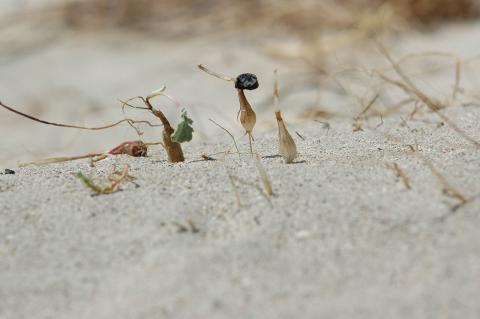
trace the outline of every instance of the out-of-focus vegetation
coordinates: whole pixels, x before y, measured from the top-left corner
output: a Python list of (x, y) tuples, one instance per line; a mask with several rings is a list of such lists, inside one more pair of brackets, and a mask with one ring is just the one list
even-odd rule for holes
[(215, 0), (196, 1), (186, 0), (168, 0), (164, 1), (146, 0), (75, 0), (61, 6), (65, 21), (71, 27), (88, 29), (123, 26), (142, 28), (152, 28), (169, 25), (165, 33), (172, 31), (179, 33), (199, 33), (214, 30), (235, 30), (264, 25), (300, 32), (327, 26), (344, 28), (354, 26), (366, 16), (371, 16), (380, 10), (390, 12), (397, 18), (424, 25), (452, 20), (461, 20), (479, 16), (480, 6), (477, 0), (322, 0), (284, 1), (272, 0), (247, 0), (234, 2)]

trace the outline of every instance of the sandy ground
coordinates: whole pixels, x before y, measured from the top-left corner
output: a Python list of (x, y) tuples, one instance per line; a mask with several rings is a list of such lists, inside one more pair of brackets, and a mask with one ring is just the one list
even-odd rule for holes
[[(353, 119), (373, 96), (378, 84), (350, 74), (340, 79), (342, 89), (331, 83), (319, 89), (318, 76), (308, 73), (303, 62), (265, 53), (273, 46), (282, 54), (296, 45), (284, 39), (262, 39), (250, 34), (219, 34), (189, 39), (168, 39), (161, 35), (110, 31), (100, 34), (60, 30), (54, 22), (32, 20), (31, 25), (0, 25), (0, 101), (52, 121), (93, 126), (122, 119), (118, 99), (145, 94), (165, 84), (194, 120), (195, 140), (185, 146), (187, 163), (167, 164), (163, 150), (155, 147), (148, 158), (115, 157), (90, 168), (87, 161), (19, 169), (16, 163), (46, 157), (106, 150), (124, 141), (138, 138), (128, 125), (99, 133), (46, 127), (0, 110), (0, 170), (15, 169), (16, 175), (0, 175), (0, 319), (51, 318), (480, 318), (480, 215), (479, 151), (436, 115), (422, 110), (405, 122), (414, 108), (411, 104), (397, 114), (363, 120), (363, 131), (352, 132)], [(395, 57), (422, 51), (449, 51), (465, 59), (457, 98), (452, 100), (454, 73), (452, 58), (424, 59), (405, 65), (405, 69), (423, 91), (446, 105), (445, 114), (471, 137), (480, 141), (479, 64), (477, 59), (480, 22), (440, 27), (423, 33), (413, 31), (400, 35), (388, 45)], [(250, 156), (214, 156), (218, 161), (197, 161), (202, 155), (224, 151), (232, 145), (226, 134), (208, 121), (211, 117), (232, 131), (244, 151), (249, 147), (235, 118), (238, 109), (235, 93), (227, 84), (196, 70), (198, 62), (232, 75), (253, 71), (260, 78), (260, 89), (247, 93), (258, 114), (255, 146), (271, 179), (275, 196), (267, 199), (256, 189), (263, 186)], [(271, 106), (272, 70), (280, 69), (281, 107), (300, 151), (299, 164), (286, 165), (277, 157), (275, 124)], [(127, 162), (139, 186), (126, 182), (119, 193), (94, 197), (72, 174), (78, 171), (100, 177)], [(331, 73), (350, 66), (387, 66), (374, 47), (366, 45), (347, 55), (343, 49), (324, 63)], [(371, 111), (385, 109), (406, 97), (404, 93), (389, 86)], [(334, 115), (325, 119), (331, 127), (299, 115), (307, 109), (326, 111)], [(239, 208), (226, 171), (254, 185), (238, 185), (242, 204)], [(456, 190), (469, 201), (463, 206), (444, 189)], [(403, 170), (411, 190), (390, 166), (395, 163)], [(159, 130), (145, 130), (145, 141), (158, 140)], [(163, 106), (174, 123), (180, 109)], [(178, 231), (191, 220), (200, 231)], [(413, 154), (409, 145), (418, 145), (419, 151)], [(144, 113), (130, 113), (137, 118), (146, 118)]]
[[(119, 32), (83, 33), (62, 30), (53, 22), (32, 20), (31, 24), (0, 29), (0, 96), (2, 102), (46, 120), (88, 126), (99, 126), (122, 119), (120, 99), (147, 94), (163, 85), (186, 107), (195, 122), (196, 136), (194, 142), (214, 142), (223, 132), (209, 122), (208, 118), (213, 118), (238, 136), (243, 132), (235, 119), (238, 107), (236, 94), (229, 84), (208, 76), (197, 69), (196, 64), (203, 63), (218, 71), (233, 75), (249, 71), (258, 75), (261, 89), (249, 93), (248, 97), (256, 109), (258, 117), (256, 132), (260, 133), (275, 127), (272, 105), (273, 69), (278, 68), (283, 108), (290, 123), (305, 121), (298, 116), (307, 108), (316, 108), (350, 119), (364, 107), (350, 94), (354, 93), (366, 103), (373, 94), (368, 80), (349, 77), (341, 81), (350, 90), (347, 94), (332, 85), (319, 87), (318, 75), (312, 74), (299, 59), (294, 60), (276, 57), (265, 53), (267, 48), (275, 47), (282, 54), (294, 45), (284, 39), (263, 39), (250, 34), (219, 34), (189, 39), (167, 39), (160, 34)], [(107, 131), (95, 132), (60, 129), (32, 122), (0, 109), (0, 136), (4, 136), (0, 144), (0, 167), (13, 167), (19, 162), (53, 156), (76, 155), (94, 151), (104, 151), (124, 141), (137, 138), (135, 133), (127, 124)], [(474, 41), (466, 41), (480, 37), (480, 23), (446, 26), (429, 33), (409, 32), (389, 44), (396, 57), (412, 52), (435, 51), (451, 52), (466, 60), (479, 55), (478, 47)], [(443, 70), (418, 77), (428, 93), (442, 100), (448, 99), (454, 80), (453, 60), (448, 58), (415, 60), (407, 69), (414, 72), (432, 67), (432, 62), (443, 66)], [(347, 48), (329, 59), (325, 65), (331, 73), (353, 66), (386, 65), (373, 46), (359, 47), (352, 56), (352, 50)], [(465, 64), (462, 71), (461, 87), (470, 95), (466, 102), (477, 102), (480, 64), (478, 59)], [(177, 121), (180, 111), (163, 100), (158, 100), (173, 123)], [(158, 139), (159, 131), (145, 129), (144, 139), (149, 141)], [(150, 115), (139, 112), (128, 112), (129, 116), (145, 120)], [(385, 106), (398, 102), (393, 94), (390, 101), (382, 101)]]
[[(262, 187), (257, 172), (249, 157), (228, 156), (224, 161), (195, 161), (203, 153), (214, 153), (230, 148), (230, 141), (186, 147), (189, 162), (179, 164), (166, 163), (164, 151), (155, 151), (147, 158), (119, 157), (102, 162), (93, 170), (86, 161), (20, 169), (13, 175), (0, 175), (0, 318), (299, 318), (478, 318), (480, 314), (480, 223), (479, 150), (445, 126), (439, 126), (437, 115), (423, 115), (405, 127), (399, 118), (390, 118), (380, 127), (352, 133), (350, 121), (332, 120), (329, 132), (319, 123), (290, 126), (292, 133), (297, 130), (305, 140), (295, 135), (300, 152), (299, 163), (286, 166), (279, 157), (262, 158), (276, 194), (268, 200), (253, 186), (239, 185), (242, 206), (238, 208), (226, 171)], [(115, 164), (128, 163), (140, 187), (127, 183), (119, 193), (95, 197), (71, 174), (78, 171), (102, 176)], [(445, 113), (478, 140), (480, 110), (475, 107), (452, 107)], [(429, 167), (429, 163), (452, 186), (472, 201), (456, 210), (452, 210), (458, 202), (444, 194), (442, 181)], [(258, 136), (255, 147), (262, 156), (276, 155), (276, 131)], [(386, 164), (397, 163), (409, 179), (411, 191)], [(186, 225), (190, 219), (200, 232), (180, 232), (176, 223)], [(412, 154), (406, 144), (418, 143), (422, 157)], [(241, 149), (247, 149), (246, 140), (241, 140)]]

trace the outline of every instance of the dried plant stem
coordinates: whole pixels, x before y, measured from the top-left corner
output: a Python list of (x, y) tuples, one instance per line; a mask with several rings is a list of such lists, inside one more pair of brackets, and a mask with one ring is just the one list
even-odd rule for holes
[(251, 133), (249, 133), (247, 132), (249, 140), (249, 144), (250, 154), (252, 154), (253, 157), (253, 148), (252, 141), (253, 137), (252, 137)]
[(443, 186), (444, 194), (445, 194), (458, 200), (463, 205), (470, 201), (468, 200), (466, 196), (465, 196), (458, 190), (451, 185), (442, 174), (438, 171), (430, 160), (429, 160), (423, 155), (417, 152), (415, 152), (416, 155), (420, 157), (430, 170), (440, 182)]
[(443, 193), (446, 195), (456, 199), (461, 203), (456, 205), (456, 209), (470, 202), (474, 198), (469, 198), (461, 193), (459, 190), (452, 186), (442, 174), (438, 171), (430, 160), (419, 151), (419, 145), (405, 145), (399, 138), (387, 133), (383, 133), (384, 136), (391, 140), (395, 142), (403, 145), (408, 146), (412, 154), (420, 159), (429, 169), (437, 179), (442, 185)]
[(157, 91), (143, 99), (148, 109), (160, 120), (164, 127), (162, 136), (163, 138), (163, 142), (162, 146), (166, 149), (168, 160), (173, 163), (178, 162), (182, 162), (186, 159), (184, 159), (183, 151), (180, 144), (172, 141), (171, 135), (174, 133), (174, 130), (166, 117), (163, 112), (158, 109), (154, 109), (150, 101), (150, 99), (156, 96), (163, 95), (163, 91)]
[(277, 69), (274, 72), (274, 81), (273, 98), (273, 102), (275, 110), (275, 115), (278, 127), (278, 134), (279, 152), (282, 157), (286, 163), (293, 163), (293, 162), (297, 155), (297, 148), (295, 142), (292, 137), (288, 131), (281, 114), (279, 103), (278, 75)]
[(227, 174), (231, 185), (235, 193), (236, 203), (238, 208), (242, 207), (241, 206), (241, 200), (239, 191), (235, 183), (235, 177), (227, 170)]
[(235, 78), (228, 76), (222, 75), (207, 68), (201, 64), (199, 64), (198, 67), (201, 70), (213, 76), (223, 80), (231, 82), (235, 82), (236, 80)]
[(239, 156), (240, 156), (240, 152), (235, 139), (233, 135), (224, 127), (219, 124), (213, 120), (211, 119), (208, 120), (210, 121), (217, 126), (226, 132), (231, 138), (234, 144), (234, 146)]
[(264, 191), (261, 187), (255, 184), (244, 180), (236, 176), (232, 175), (231, 174), (232, 180), (244, 185), (253, 187), (254, 188), (270, 203), (270, 195)]
[(21, 163), (17, 166), (22, 167), (24, 167), (34, 165), (45, 165), (54, 163), (58, 163), (77, 160), (82, 159), (95, 157), (105, 155), (105, 153), (89, 153), (87, 154), (78, 156), (64, 157), (56, 157), (38, 160), (30, 162), (22, 163)]
[(153, 127), (159, 126), (153, 124), (148, 121), (138, 121), (130, 119), (124, 119), (119, 121), (112, 124), (107, 125), (98, 127), (87, 127), (74, 125), (51, 122), (39, 119), (31, 115), (26, 114), (11, 107), (6, 105), (0, 101), (0, 106), (14, 113), (32, 120), (41, 123), (54, 126), (67, 128), (71, 128), (89, 130), (101, 130), (111, 128), (120, 124), (126, 122), (130, 124), (137, 123), (143, 123)]
[(354, 118), (353, 131), (356, 132), (362, 130), (362, 125), (361, 120), (368, 111), (375, 103), (379, 97), (379, 93), (377, 93), (370, 101), (364, 109)]
[(392, 169), (395, 173), (397, 177), (401, 179), (404, 184), (406, 188), (406, 189), (410, 190), (411, 188), (410, 181), (408, 177), (405, 173), (395, 161), (393, 164), (386, 164), (388, 168)]
[(385, 47), (378, 43), (378, 46), (383, 55), (385, 56), (399, 77), (400, 77), (404, 83), (399, 81), (393, 80), (387, 77), (382, 74), (379, 74), (384, 80), (399, 87), (403, 90), (408, 94), (413, 94), (433, 112), (434, 112), (446, 123), (455, 131), (464, 138), (473, 144), (478, 148), (480, 148), (480, 143), (471, 137), (462, 130), (449, 118), (440, 111), (441, 107), (439, 104), (433, 101), (427, 96), (419, 90), (409, 78), (403, 72), (398, 65), (393, 59)]
[(411, 59), (415, 58), (431, 56), (444, 57), (451, 58), (455, 60), (455, 78), (451, 96), (453, 102), (456, 98), (457, 94), (460, 92), (461, 70), (462, 63), (463, 63), (461, 58), (451, 53), (439, 51), (426, 51), (428, 52), (416, 53), (412, 53), (404, 56), (397, 61), (397, 65), (399, 66)]
[(105, 185), (98, 185), (93, 182), (91, 178), (86, 176), (80, 172), (79, 172), (74, 175), (83, 182), (85, 186), (89, 188), (93, 191), (98, 195), (103, 194), (110, 194), (118, 191), (121, 183), (125, 180), (129, 180), (136, 179), (128, 174), (129, 167), (126, 163), (122, 171), (118, 171), (114, 168), (112, 173), (107, 177), (109, 183)]
[(56, 157), (38, 160), (30, 162), (24, 163), (19, 164), (19, 167), (24, 167), (32, 165), (43, 165), (71, 161), (88, 158), (92, 158), (93, 161), (96, 162), (105, 158), (109, 155), (118, 155), (122, 154), (129, 155), (135, 157), (141, 157), (147, 155), (147, 150), (148, 146), (159, 145), (163, 144), (160, 142), (153, 142), (145, 143), (141, 141), (127, 141), (129, 142), (124, 142), (110, 150), (106, 152), (89, 153), (84, 155), (74, 156)]
[(255, 159), (255, 165), (257, 169), (259, 172), (262, 182), (264, 186), (265, 192), (267, 196), (271, 196), (273, 195), (273, 191), (271, 182), (269, 177), (262, 163), (258, 154), (256, 154)]

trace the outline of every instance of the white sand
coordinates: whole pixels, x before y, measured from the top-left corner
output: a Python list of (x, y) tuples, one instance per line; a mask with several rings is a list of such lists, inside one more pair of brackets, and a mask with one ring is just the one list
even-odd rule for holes
[[(16, 169), (16, 175), (0, 175), (0, 319), (45, 318), (449, 318), (480, 318), (480, 151), (440, 121), (437, 115), (420, 112), (404, 126), (399, 114), (384, 119), (382, 126), (377, 116), (364, 123), (364, 131), (352, 132), (352, 118), (362, 110), (362, 104), (333, 85), (322, 87), (318, 101), (317, 83), (308, 82), (300, 63), (262, 54), (264, 42), (248, 35), (234, 39), (228, 35), (173, 41), (152, 35), (55, 33), (59, 26), (42, 23), (26, 29), (0, 29), (0, 100), (48, 120), (96, 126), (122, 118), (116, 98), (146, 94), (164, 84), (186, 106), (195, 122), (195, 142), (185, 145), (187, 163), (167, 164), (163, 150), (156, 148), (148, 158), (115, 157), (90, 168), (87, 160), (18, 170), (17, 161), (109, 149), (120, 142), (137, 138), (128, 126), (105, 132), (78, 132), (43, 126), (0, 110), (0, 172), (6, 167)], [(237, 105), (235, 93), (228, 84), (206, 76), (194, 67), (200, 62), (227, 73), (255, 72), (260, 78), (260, 89), (247, 94), (258, 113), (255, 148), (263, 156), (276, 155), (276, 130), (270, 103), (273, 68), (280, 68), (281, 101), (288, 126), (297, 143), (301, 163), (285, 166), (280, 158), (262, 158), (276, 194), (268, 201), (256, 190), (262, 185), (250, 157), (233, 155), (222, 161), (195, 161), (204, 153), (217, 153), (231, 147), (231, 141), (207, 119), (214, 118), (240, 137), (242, 130), (235, 120)], [(431, 33), (402, 35), (391, 47), (396, 56), (410, 52), (441, 50), (456, 53), (465, 59), (478, 54), (479, 23), (444, 27)], [(462, 69), (461, 93), (455, 103), (447, 103), (446, 114), (474, 139), (480, 140), (480, 107), (461, 105), (465, 102), (478, 103), (478, 62), (472, 62)], [(127, 162), (140, 187), (127, 182), (117, 194), (95, 197), (71, 174), (80, 170), (87, 174), (104, 175)], [(431, 66), (430, 59), (406, 68), (422, 89), (441, 101), (449, 101), (453, 83), (453, 68), (420, 76), (416, 74)], [(332, 72), (348, 63), (358, 65), (380, 60), (373, 50), (363, 48), (344, 61), (341, 54), (328, 63)], [(302, 122), (297, 115), (312, 105), (335, 113), (330, 131), (312, 120)], [(365, 103), (373, 96), (368, 83), (345, 78), (341, 82)], [(242, 207), (238, 207), (225, 169), (256, 186), (239, 185)], [(442, 178), (470, 201), (455, 212), (451, 210), (459, 202), (443, 192)], [(390, 106), (402, 98), (397, 89), (388, 88), (389, 99), (382, 100), (374, 108)], [(409, 180), (411, 191), (387, 164), (397, 163)], [(191, 219), (200, 232), (179, 233), (177, 223), (185, 225)], [(145, 140), (158, 140), (159, 130), (146, 131)], [(408, 145), (418, 143), (422, 157), (411, 153)], [(180, 110), (166, 107), (173, 123)], [(296, 91), (287, 96), (284, 89), (295, 84)], [(239, 141), (244, 151), (248, 149), (246, 138)], [(414, 109), (409, 105), (402, 117)]]
[[(16, 175), (0, 175), (0, 318), (299, 318), (477, 318), (480, 314), (480, 216), (479, 151), (447, 128), (421, 122), (410, 122), (411, 131), (392, 118), (379, 128), (352, 133), (350, 121), (332, 121), (328, 135), (319, 123), (290, 127), (306, 137), (304, 142), (295, 135), (303, 163), (286, 165), (278, 158), (262, 159), (272, 181), (275, 194), (270, 203), (251, 186), (240, 186), (242, 207), (238, 208), (222, 162), (188, 162), (174, 165), (165, 162), (163, 152), (155, 152), (148, 158), (119, 157), (98, 164), (97, 173), (108, 172), (113, 163), (128, 163), (140, 187), (127, 184), (116, 194), (94, 197), (71, 173), (79, 171), (94, 173), (85, 161), (18, 170)], [(385, 138), (384, 131), (398, 137), (406, 144), (418, 142), (422, 153), (449, 182), (466, 196), (478, 198), (453, 213), (450, 208), (457, 202), (442, 193), (442, 185), (424, 162), (408, 152), (408, 147)], [(447, 114), (471, 135), (479, 138), (479, 108), (449, 108)], [(258, 174), (248, 156), (241, 159), (231, 155), (225, 162), (235, 175), (259, 185)], [(186, 147), (188, 161), (195, 160), (203, 153), (214, 153), (229, 147), (229, 140), (222, 143)], [(276, 154), (276, 131), (257, 137), (256, 148), (261, 155)], [(385, 164), (397, 162), (411, 181), (412, 190), (407, 190), (402, 182)], [(178, 233), (174, 223), (186, 224), (189, 218), (200, 229), (200, 233)], [(438, 123), (435, 114), (418, 118)], [(241, 149), (248, 147), (243, 139)]]

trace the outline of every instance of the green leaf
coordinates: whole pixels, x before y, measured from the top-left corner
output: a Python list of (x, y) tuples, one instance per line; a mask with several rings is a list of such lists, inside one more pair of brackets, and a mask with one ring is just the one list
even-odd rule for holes
[(182, 120), (177, 126), (177, 128), (171, 136), (173, 142), (179, 143), (188, 142), (192, 140), (193, 131), (194, 131), (191, 125), (194, 121), (189, 118), (188, 119), (187, 113), (184, 109), (181, 114)]

